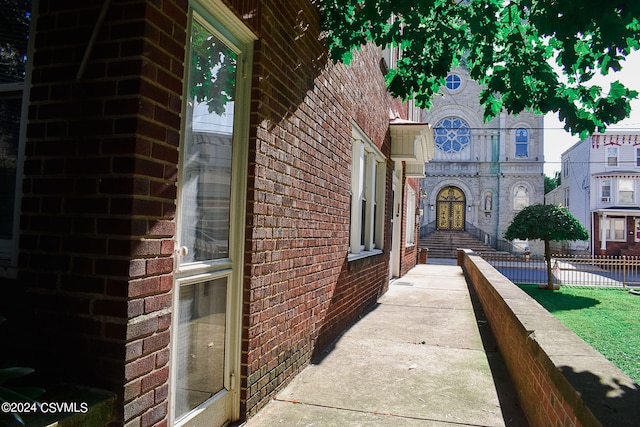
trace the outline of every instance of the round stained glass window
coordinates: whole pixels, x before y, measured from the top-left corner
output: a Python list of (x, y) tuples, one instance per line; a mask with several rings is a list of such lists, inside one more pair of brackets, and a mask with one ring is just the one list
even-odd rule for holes
[(446, 78), (445, 82), (446, 86), (447, 89), (452, 90), (456, 90), (460, 87), (461, 83), (461, 77), (456, 74), (449, 74)]
[(467, 123), (461, 119), (453, 117), (448, 117), (438, 122), (434, 129), (435, 144), (437, 148), (446, 153), (457, 153), (463, 150), (471, 141), (471, 131)]

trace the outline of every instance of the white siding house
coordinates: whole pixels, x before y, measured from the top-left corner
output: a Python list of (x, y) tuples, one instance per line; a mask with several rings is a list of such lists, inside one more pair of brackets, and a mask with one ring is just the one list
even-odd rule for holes
[(640, 133), (607, 132), (602, 134), (595, 134), (590, 138), (580, 141), (562, 154), (562, 182), (559, 190), (561, 203), (590, 231), (591, 242), (572, 242), (570, 248), (574, 250), (589, 249), (595, 254), (622, 255), (640, 254)]

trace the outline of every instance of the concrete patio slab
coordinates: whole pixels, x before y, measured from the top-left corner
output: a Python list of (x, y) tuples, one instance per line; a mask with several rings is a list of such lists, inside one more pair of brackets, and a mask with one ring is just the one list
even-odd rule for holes
[(260, 412), (246, 423), (245, 427), (270, 426), (489, 426), (526, 426), (527, 422), (518, 408), (511, 385), (494, 342), (485, 335), (490, 332), (483, 320), (477, 318), (465, 280), (459, 267), (448, 265), (419, 265), (401, 279), (391, 283), (389, 290), (379, 301), (378, 305), (342, 335), (337, 341), (306, 368)]

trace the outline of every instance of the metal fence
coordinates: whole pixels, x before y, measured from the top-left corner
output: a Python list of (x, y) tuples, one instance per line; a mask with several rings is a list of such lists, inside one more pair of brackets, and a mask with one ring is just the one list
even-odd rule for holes
[[(640, 287), (640, 256), (621, 256), (617, 257), (601, 256), (552, 255), (551, 264), (554, 283), (571, 286), (610, 287), (619, 288)], [(519, 284), (547, 284), (547, 270), (544, 258), (540, 256), (514, 255), (506, 253), (488, 253), (479, 253), (490, 264), (513, 282)]]

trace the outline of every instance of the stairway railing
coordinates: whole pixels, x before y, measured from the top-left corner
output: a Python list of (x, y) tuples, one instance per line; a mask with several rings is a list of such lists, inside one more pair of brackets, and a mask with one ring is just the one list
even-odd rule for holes
[[(498, 239), (493, 235), (477, 227), (470, 223), (466, 222), (465, 225), (465, 232), (466, 232), (482, 242), (486, 245), (491, 247), (499, 251), (519, 255), (523, 254), (524, 250), (523, 248), (515, 245), (511, 242), (503, 239)], [(437, 225), (435, 220), (430, 223), (420, 227), (420, 238), (424, 239), (437, 230)], [(450, 241), (452, 241), (452, 236), (450, 233)]]
[(486, 245), (495, 248), (497, 243), (495, 238), (491, 234), (484, 231), (469, 223), (465, 223), (465, 231), (484, 243)]
[(436, 221), (432, 221), (431, 223), (424, 225), (420, 226), (420, 239), (424, 239), (425, 238), (436, 230)]

